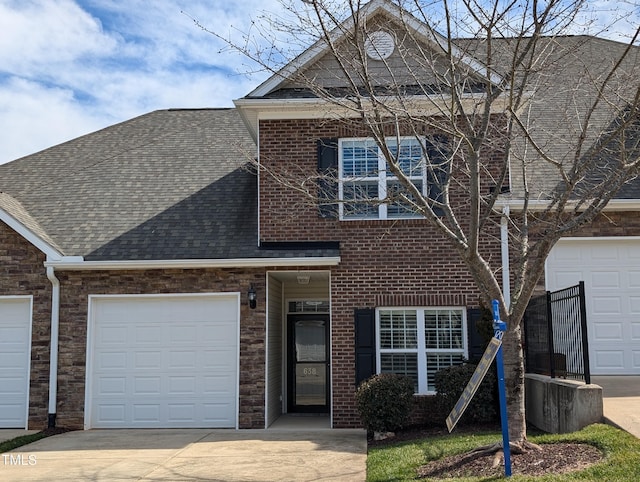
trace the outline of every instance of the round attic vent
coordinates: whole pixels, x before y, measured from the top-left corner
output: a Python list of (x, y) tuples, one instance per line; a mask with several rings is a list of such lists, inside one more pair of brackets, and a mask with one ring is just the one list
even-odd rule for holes
[(365, 44), (365, 50), (367, 55), (374, 60), (383, 60), (389, 58), (395, 49), (395, 40), (392, 34), (388, 32), (380, 30), (368, 34)]

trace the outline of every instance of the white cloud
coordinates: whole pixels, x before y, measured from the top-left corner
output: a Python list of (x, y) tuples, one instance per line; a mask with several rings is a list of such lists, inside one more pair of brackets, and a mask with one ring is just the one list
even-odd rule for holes
[(84, 56), (100, 56), (109, 55), (116, 46), (116, 40), (103, 32), (99, 22), (84, 11), (72, 0), (27, 0), (0, 4), (0, 64), (3, 70), (9, 71), (16, 75), (50, 75), (52, 68), (60, 68)]
[(127, 0), (0, 0), (0, 159), (1, 163), (29, 154), (123, 120), (157, 109), (177, 107), (220, 107), (232, 105), (232, 100), (249, 93), (261, 79), (250, 79), (238, 73), (246, 70), (246, 60), (236, 53), (220, 52), (224, 46), (217, 38), (197, 27), (193, 18), (214, 31), (225, 33), (234, 27), (248, 30), (252, 14), (275, 5), (278, 0), (230, 2), (198, 0)]
[(94, 112), (90, 112), (73, 100), (73, 91), (55, 88), (46, 88), (39, 84), (21, 79), (13, 78), (0, 89), (0, 162), (11, 160), (106, 126), (114, 122), (114, 118)]
[[(250, 78), (242, 74), (255, 68), (244, 56), (228, 49), (217, 37), (195, 26), (194, 19), (208, 29), (223, 37), (231, 37), (237, 45), (243, 43), (243, 34), (252, 30), (252, 19), (266, 29), (268, 20), (291, 16), (278, 0), (241, 0), (234, 2), (210, 0), (0, 0), (0, 164), (155, 109), (178, 107), (220, 107), (232, 105), (232, 100), (248, 93), (266, 77), (264, 72)], [(639, 21), (637, 0), (594, 0), (588, 3), (596, 13), (591, 17), (601, 23), (606, 19), (617, 20), (611, 35), (628, 31)], [(305, 39), (298, 37), (289, 46), (295, 49)]]

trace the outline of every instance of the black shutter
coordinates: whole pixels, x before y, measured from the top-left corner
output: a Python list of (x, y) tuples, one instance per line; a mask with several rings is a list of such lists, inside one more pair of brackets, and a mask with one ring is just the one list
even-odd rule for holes
[[(443, 191), (442, 187), (448, 182), (449, 171), (448, 158), (449, 142), (446, 136), (440, 135), (431, 137), (431, 139), (426, 141), (426, 145), (428, 160), (427, 181), (428, 199), (442, 203), (443, 199)], [(434, 213), (439, 216), (445, 215), (441, 207), (434, 207)]]
[(356, 309), (354, 314), (355, 324), (355, 361), (356, 373), (355, 382), (357, 387), (363, 381), (376, 373), (375, 330), (375, 310), (370, 307), (365, 309)]
[(486, 342), (480, 333), (477, 325), (482, 315), (482, 312), (480, 308), (470, 308), (467, 312), (467, 321), (469, 361), (473, 362), (477, 362), (481, 359), (486, 347)]
[(320, 217), (337, 219), (338, 215), (338, 204), (336, 203), (338, 195), (338, 181), (337, 177), (338, 169), (338, 138), (324, 138), (317, 141), (317, 154), (318, 172), (320, 176), (318, 180), (318, 199), (319, 213)]

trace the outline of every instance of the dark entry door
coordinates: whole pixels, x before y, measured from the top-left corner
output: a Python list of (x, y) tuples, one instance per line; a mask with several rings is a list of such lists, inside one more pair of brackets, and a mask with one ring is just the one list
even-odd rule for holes
[(288, 316), (288, 369), (288, 412), (327, 413), (329, 393), (328, 387), (329, 373), (328, 348), (328, 335), (329, 315), (325, 314), (296, 314)]

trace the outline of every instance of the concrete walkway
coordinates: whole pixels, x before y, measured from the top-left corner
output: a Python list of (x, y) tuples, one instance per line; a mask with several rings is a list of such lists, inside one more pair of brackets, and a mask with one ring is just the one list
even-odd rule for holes
[(70, 432), (46, 438), (8, 453), (0, 454), (0, 480), (15, 481), (125, 481), (129, 480), (150, 481), (184, 481), (188, 480), (217, 481), (364, 481), (366, 477), (367, 436), (363, 430), (321, 430), (317, 431), (265, 430), (149, 429), (142, 430), (124, 429), (120, 430), (94, 430)]
[(603, 407), (604, 417), (607, 422), (620, 428), (640, 438), (640, 376), (591, 376), (591, 382), (603, 388)]

